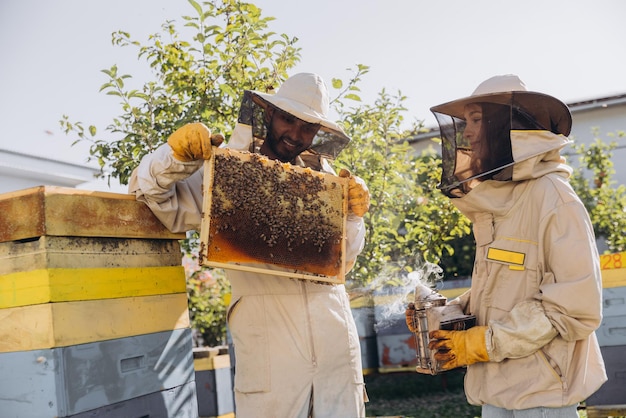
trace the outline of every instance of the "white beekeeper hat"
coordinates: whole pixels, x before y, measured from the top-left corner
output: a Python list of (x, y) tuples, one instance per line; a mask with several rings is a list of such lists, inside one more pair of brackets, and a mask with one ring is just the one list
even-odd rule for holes
[(572, 121), (571, 114), (568, 107), (561, 101), (549, 95), (536, 92), (528, 91), (525, 85), (519, 77), (512, 74), (493, 76), (482, 82), (474, 91), (471, 96), (456, 100), (432, 107), (430, 111), (463, 119), (464, 108), (467, 104), (484, 102), (516, 106), (522, 109), (531, 116), (545, 129), (557, 134), (568, 136), (571, 131)]
[(310, 73), (299, 73), (290, 77), (281, 85), (276, 94), (270, 94), (257, 91), (251, 91), (252, 97), (255, 102), (265, 109), (268, 103), (306, 122), (320, 124), (320, 129), (343, 138), (346, 142), (350, 140), (341, 127), (328, 118), (329, 108), (329, 96), (327, 88), (321, 77), (316, 74)]

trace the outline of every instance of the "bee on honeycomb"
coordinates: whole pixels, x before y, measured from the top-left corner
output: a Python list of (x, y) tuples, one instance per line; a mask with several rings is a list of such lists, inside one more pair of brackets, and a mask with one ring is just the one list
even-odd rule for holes
[(210, 204), (210, 217), (207, 252), (207, 259), (211, 261), (268, 263), (300, 271), (308, 271), (315, 274), (336, 275), (341, 270), (345, 214), (344, 189), (341, 178), (269, 159), (258, 154), (221, 149), (214, 157)]

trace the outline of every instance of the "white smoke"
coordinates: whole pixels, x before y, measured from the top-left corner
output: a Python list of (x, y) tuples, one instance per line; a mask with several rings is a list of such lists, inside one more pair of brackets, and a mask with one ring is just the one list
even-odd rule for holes
[(401, 319), (404, 324), (404, 314), (408, 304), (413, 301), (416, 288), (421, 292), (426, 287), (434, 292), (443, 285), (443, 271), (440, 266), (433, 263), (425, 262), (418, 258), (412, 263), (396, 263), (388, 264), (378, 276), (366, 288), (355, 289), (350, 293), (371, 294), (375, 299), (376, 322), (375, 326), (376, 330), (388, 327)]

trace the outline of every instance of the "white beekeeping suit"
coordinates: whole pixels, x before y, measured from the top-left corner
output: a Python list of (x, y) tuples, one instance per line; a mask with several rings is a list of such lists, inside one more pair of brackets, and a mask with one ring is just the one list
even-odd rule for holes
[(433, 331), (431, 349), (445, 349), (434, 356), (450, 367), (467, 366), (465, 390), (469, 403), (483, 406), (483, 417), (513, 416), (513, 410), (537, 410), (533, 416), (576, 416), (576, 406), (599, 388), (607, 379), (595, 332), (602, 320), (601, 280), (598, 254), (592, 225), (584, 206), (568, 182), (571, 172), (559, 152), (567, 144), (571, 126), (571, 116), (566, 105), (554, 97), (528, 90), (516, 75), (495, 76), (482, 83), (471, 96), (432, 107), (441, 128), (443, 171), (440, 187), (456, 207), (472, 221), (476, 248), (471, 290), (456, 301), (477, 318), (477, 327), (466, 331)]
[[(235, 395), (237, 417), (365, 417), (365, 392), (362, 372), (359, 339), (345, 287), (266, 274), (226, 270), (232, 289), (232, 300), (228, 312), (228, 324), (233, 338), (236, 362)], [(131, 178), (130, 191), (149, 206), (156, 216), (173, 232), (200, 229), (202, 206), (202, 159), (178, 160), (171, 145), (164, 144), (152, 154), (145, 156)], [(239, 119), (227, 148), (257, 152), (261, 150), (254, 138), (264, 138), (262, 131), (270, 128), (256, 122), (255, 116), (272, 106), (297, 117), (299, 121), (321, 125), (311, 150), (327, 151), (344, 146), (349, 140), (338, 125), (327, 119), (328, 97), (326, 89), (320, 78), (313, 74), (297, 74), (286, 81), (276, 95), (246, 91)], [(365, 229), (361, 211), (355, 206), (348, 215), (346, 259), (351, 266), (364, 246)], [(364, 193), (365, 206), (369, 206), (369, 196), (362, 180), (350, 175), (352, 186)], [(334, 173), (326, 159), (318, 157), (314, 165), (317, 170)], [(304, 155), (293, 160), (294, 164), (306, 165)], [(266, 269), (280, 269), (267, 264)]]

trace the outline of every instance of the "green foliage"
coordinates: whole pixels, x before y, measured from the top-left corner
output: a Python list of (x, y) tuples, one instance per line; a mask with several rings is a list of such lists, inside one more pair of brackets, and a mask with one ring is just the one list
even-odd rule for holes
[[(598, 131), (594, 130), (594, 141), (588, 145), (582, 144), (572, 146), (579, 157), (580, 165), (575, 171), (570, 182), (583, 202), (590, 216), (596, 236), (605, 238), (609, 253), (626, 251), (626, 202), (626, 185), (617, 185), (613, 178), (615, 171), (612, 160), (613, 151), (618, 145), (618, 141), (604, 142), (598, 136)], [(624, 131), (612, 135), (619, 139), (623, 139), (625, 135)]]
[(90, 143), (90, 156), (98, 161), (102, 170), (101, 176), (118, 178), (123, 185), (127, 183), (131, 173), (143, 156), (157, 148), (177, 128), (190, 122), (200, 121), (228, 137), (236, 120), (241, 96), (245, 89), (269, 91), (286, 79), (288, 69), (293, 67), (300, 59), (299, 50), (294, 45), (298, 39), (268, 31), (268, 24), (273, 18), (261, 17), (261, 10), (254, 5), (236, 0), (215, 1), (200, 3), (188, 0), (196, 15), (183, 17), (192, 41), (183, 40), (173, 20), (162, 25), (162, 31), (150, 36), (148, 44), (142, 45), (125, 31), (113, 32), (112, 41), (114, 46), (138, 48), (138, 59), (145, 61), (154, 74), (154, 80), (145, 82), (140, 89), (127, 86), (132, 76), (119, 73), (116, 65), (102, 71), (109, 80), (101, 86), (101, 91), (120, 99), (122, 114), (104, 129), (110, 134), (101, 135), (94, 126), (86, 126), (81, 122), (72, 122), (65, 114), (60, 122), (65, 132), (79, 136), (75, 142), (86, 141)]
[(365, 218), (368, 231), (365, 248), (349, 276), (353, 286), (367, 286), (384, 270), (386, 275), (391, 273), (388, 266), (397, 265), (399, 269), (410, 271), (421, 266), (413, 264), (421, 260), (435, 264), (439, 262), (442, 253), (453, 253), (452, 239), (470, 234), (469, 222), (436, 187), (440, 177), (440, 160), (434, 151), (426, 151), (420, 155), (415, 154), (410, 144), (404, 139), (412, 136), (423, 127), (417, 122), (408, 130), (401, 129), (405, 109), (403, 103), (406, 98), (400, 94), (391, 96), (383, 89), (373, 105), (362, 105), (350, 109), (340, 108), (340, 116), (345, 130), (352, 139), (351, 143), (338, 157), (336, 166), (348, 169), (365, 180), (371, 195), (371, 207)]

